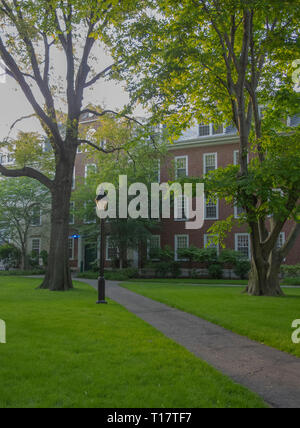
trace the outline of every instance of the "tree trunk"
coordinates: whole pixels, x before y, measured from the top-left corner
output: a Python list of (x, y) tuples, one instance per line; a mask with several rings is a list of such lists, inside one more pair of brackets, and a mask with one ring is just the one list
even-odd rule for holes
[(66, 291), (73, 288), (71, 273), (69, 263), (69, 228), (70, 202), (72, 187), (73, 172), (76, 153), (73, 152), (65, 155), (63, 159), (57, 166), (55, 184), (52, 193), (51, 226), (50, 248), (49, 252), (48, 263), (45, 279), (40, 287), (42, 289), (48, 289), (52, 291)]
[(249, 280), (248, 286), (246, 290), (249, 295), (256, 296), (261, 296), (280, 297), (285, 296), (280, 286), (280, 269), (282, 261), (279, 256), (278, 252), (275, 248), (270, 255), (267, 261), (263, 260), (263, 258), (259, 258), (252, 254), (252, 265)]

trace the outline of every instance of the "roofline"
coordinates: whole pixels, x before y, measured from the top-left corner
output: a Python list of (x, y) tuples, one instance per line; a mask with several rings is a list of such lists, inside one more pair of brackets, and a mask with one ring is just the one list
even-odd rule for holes
[(220, 136), (216, 137), (214, 136), (206, 138), (197, 137), (197, 138), (177, 142), (168, 145), (169, 150), (175, 150), (183, 148), (187, 148), (207, 146), (214, 146), (239, 143), (239, 136), (237, 135), (223, 135), (225, 136)]

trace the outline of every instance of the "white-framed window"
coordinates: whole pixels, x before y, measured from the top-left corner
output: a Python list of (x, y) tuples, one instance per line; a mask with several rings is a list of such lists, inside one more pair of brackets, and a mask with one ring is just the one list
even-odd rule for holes
[(205, 199), (205, 220), (218, 220), (219, 214), (219, 203), (218, 199), (215, 203), (214, 201)]
[(95, 130), (97, 129), (92, 128), (87, 131), (86, 138), (89, 141), (95, 143), (96, 141), (95, 135), (97, 131)]
[(208, 124), (200, 123), (199, 126), (199, 137), (211, 136), (220, 135), (225, 135), (226, 133), (226, 126), (223, 125), (225, 124), (216, 124), (212, 123)]
[(250, 259), (251, 255), (251, 251), (250, 236), (248, 233), (238, 233), (240, 234), (235, 234), (235, 250), (239, 252), (248, 259)]
[(285, 243), (286, 239), (285, 238), (285, 232), (281, 232), (278, 238), (276, 246), (278, 250), (279, 249), (282, 248)]
[(234, 153), (233, 157), (234, 165), (236, 166), (240, 164), (240, 154), (239, 150), (235, 150)]
[(189, 199), (187, 196), (183, 195), (182, 195), (175, 198), (175, 209), (176, 211), (175, 220), (180, 221), (187, 221), (189, 218)]
[(69, 238), (68, 243), (69, 259), (70, 260), (74, 260), (74, 245), (75, 241), (74, 238)]
[(39, 257), (41, 249), (41, 239), (39, 238), (33, 238), (31, 241), (31, 253)]
[(219, 244), (216, 244), (215, 239), (219, 235), (205, 234), (204, 237), (204, 248), (212, 248), (217, 250), (217, 254), (219, 254), (220, 249), (219, 248)]
[[(151, 258), (151, 255), (154, 254), (156, 253), (154, 252), (161, 249), (161, 236), (159, 235), (152, 235), (147, 244), (147, 251), (148, 259)], [(152, 260), (156, 260), (155, 258)]]
[(159, 159), (157, 162), (157, 166), (155, 166), (154, 174), (155, 178), (153, 179), (157, 180), (157, 183), (160, 183), (161, 179), (161, 164)]
[(87, 164), (85, 167), (85, 178), (86, 178), (91, 174), (92, 174), (96, 173), (97, 169), (97, 168), (96, 164)]
[(208, 174), (211, 170), (212, 171), (216, 170), (218, 166), (217, 163), (217, 153), (206, 153), (208, 154), (204, 154), (204, 175)]
[(175, 235), (175, 260), (178, 261), (186, 261), (185, 259), (181, 259), (178, 254), (180, 250), (189, 248), (189, 235)]
[(175, 173), (176, 179), (183, 177), (187, 177), (188, 175), (188, 156), (182, 156), (180, 157), (176, 157), (175, 160)]
[(119, 254), (119, 250), (115, 245), (110, 236), (107, 236), (106, 239), (106, 259), (107, 261), (111, 261), (117, 258)]
[(245, 213), (245, 211), (241, 206), (235, 205), (234, 208), (234, 215), (235, 219), (241, 218), (240, 217), (241, 215)]
[(31, 211), (31, 216), (32, 216), (30, 225), (33, 227), (37, 227), (42, 225), (42, 221), (41, 210), (39, 206), (34, 206)]
[(76, 184), (76, 171), (75, 166), (73, 170), (72, 183), (72, 190), (75, 190)]
[(200, 123), (199, 126), (199, 137), (210, 136), (211, 134), (211, 128), (210, 124), (206, 125), (208, 124)]
[(69, 223), (70, 225), (74, 225), (75, 221), (75, 202), (71, 202), (70, 205), (70, 212)]

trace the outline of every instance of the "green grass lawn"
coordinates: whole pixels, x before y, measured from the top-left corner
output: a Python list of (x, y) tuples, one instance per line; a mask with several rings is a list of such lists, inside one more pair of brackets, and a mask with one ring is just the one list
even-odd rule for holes
[(146, 282), (122, 284), (126, 288), (145, 296), (190, 313), (257, 341), (300, 357), (300, 345), (293, 344), (291, 339), (292, 331), (291, 327), (293, 320), (300, 319), (300, 289), (285, 289), (286, 298), (252, 297), (242, 293), (243, 287), (198, 286), (178, 283), (170, 280), (164, 283)]
[(58, 293), (35, 289), (41, 280), (8, 277), (0, 279), (0, 319), (5, 320), (7, 327), (7, 344), (0, 344), (0, 408), (24, 408), (55, 407), (61, 408), (80, 407), (172, 407), (261, 407), (265, 406), (261, 399), (251, 392), (236, 384), (135, 316), (111, 300), (108, 305), (95, 305), (96, 293), (90, 286), (76, 282), (76, 290), (65, 293)]

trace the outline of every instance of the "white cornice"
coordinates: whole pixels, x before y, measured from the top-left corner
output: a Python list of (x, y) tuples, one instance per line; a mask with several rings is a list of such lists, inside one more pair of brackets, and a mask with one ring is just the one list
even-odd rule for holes
[(239, 136), (237, 135), (222, 135), (224, 136), (201, 138), (196, 138), (183, 141), (178, 141), (173, 144), (168, 145), (169, 150), (175, 150), (183, 148), (203, 147), (208, 146), (215, 146), (229, 144), (235, 144), (239, 142)]

